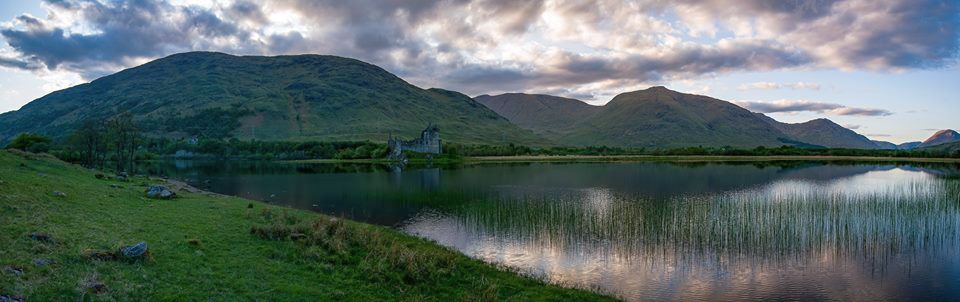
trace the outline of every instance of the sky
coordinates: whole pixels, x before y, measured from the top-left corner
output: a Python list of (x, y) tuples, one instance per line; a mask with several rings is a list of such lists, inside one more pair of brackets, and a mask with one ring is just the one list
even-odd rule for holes
[(198, 50), (217, 51), (238, 55), (329, 54), (354, 58), (375, 64), (418, 86), (456, 90), (472, 96), (513, 92), (540, 93), (576, 98), (600, 106), (620, 93), (661, 85), (677, 91), (707, 95), (792, 123), (825, 117), (873, 139), (898, 143), (925, 139), (938, 129), (960, 129), (960, 0), (677, 0), (518, 1), (510, 0), (295, 0), (273, 1), (225, 0), (220, 1), (146, 0), (25, 0), (0, 2), (0, 112), (15, 110), (38, 97), (175, 53)]

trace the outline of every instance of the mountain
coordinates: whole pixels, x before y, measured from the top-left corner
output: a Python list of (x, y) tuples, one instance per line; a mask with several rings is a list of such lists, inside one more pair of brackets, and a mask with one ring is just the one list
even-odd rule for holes
[(601, 111), (602, 107), (590, 105), (579, 100), (547, 95), (515, 93), (508, 93), (495, 96), (483, 95), (475, 97), (474, 99), (522, 128), (529, 129), (547, 136), (556, 136), (567, 130), (571, 125), (571, 121), (580, 121)]
[(932, 136), (916, 147), (917, 148), (924, 148), (938, 145), (960, 141), (960, 134), (953, 130), (942, 130), (937, 132)]
[(888, 150), (895, 150), (899, 149), (898, 145), (890, 142), (882, 141), (875, 141), (875, 140), (871, 142), (873, 142), (877, 149)]
[(622, 93), (603, 106), (592, 106), (577, 100), (540, 95), (509, 94), (494, 96), (479, 96), (477, 100), (521, 127), (535, 131), (552, 140), (559, 145), (596, 145), (663, 148), (693, 146), (729, 146), (751, 148), (758, 146), (777, 146), (793, 143), (789, 137), (747, 110), (728, 102), (704, 96), (681, 93), (657, 86), (644, 90)]
[(159, 136), (180, 137), (191, 135), (269, 140), (385, 140), (389, 134), (414, 137), (430, 123), (438, 124), (444, 141), (476, 143), (516, 142), (537, 144), (543, 141), (530, 131), (521, 129), (466, 95), (441, 89), (421, 89), (378, 67), (358, 60), (334, 56), (312, 55), (278, 56), (239, 56), (210, 52), (190, 52), (169, 56), (80, 85), (52, 93), (31, 102), (18, 110), (0, 115), (0, 143), (22, 132), (32, 132), (62, 137), (87, 119), (105, 119), (129, 110), (145, 133)]
[(937, 152), (945, 154), (948, 154), (956, 156), (960, 153), (960, 141), (956, 141), (952, 142), (946, 143), (920, 148), (924, 151)]
[(897, 145), (897, 149), (900, 150), (910, 150), (914, 149), (921, 144), (923, 143), (918, 141), (916, 142), (908, 142)]
[(757, 115), (762, 115), (764, 120), (790, 137), (795, 140), (811, 144), (834, 148), (873, 149), (877, 149), (878, 145), (866, 137), (833, 122), (827, 119), (817, 119), (802, 123), (784, 123), (777, 121), (757, 112)]
[(476, 100), (521, 127), (532, 130), (561, 144), (626, 146), (639, 147), (722, 146), (746, 147), (792, 145), (844, 148), (877, 149), (877, 144), (865, 137), (826, 119), (820, 119), (798, 124), (781, 123), (763, 114), (750, 112), (731, 103), (704, 96), (680, 93), (661, 87), (654, 87), (650, 89), (620, 94), (605, 106), (592, 106), (577, 100), (546, 95), (506, 94), (494, 96), (478, 96)]

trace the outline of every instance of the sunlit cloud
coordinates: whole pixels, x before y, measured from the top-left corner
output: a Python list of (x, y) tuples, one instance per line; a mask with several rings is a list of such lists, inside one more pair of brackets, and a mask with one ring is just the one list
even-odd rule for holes
[[(697, 79), (728, 73), (792, 69), (895, 70), (935, 68), (955, 63), (960, 43), (960, 7), (956, 2), (931, 0), (743, 1), (581, 1), (547, 0), (540, 1), (460, 0), (430, 1), (321, 0), (259, 1), (126, 1), (60, 0), (44, 2), (47, 16), (21, 15), (0, 25), (0, 35), (10, 51), (0, 56), (0, 68), (72, 73), (88, 80), (173, 53), (195, 50), (209, 50), (250, 55), (317, 53), (352, 57), (376, 64), (418, 85), (451, 88), (471, 95), (518, 91), (565, 91), (567, 96), (606, 97), (644, 84)], [(820, 89), (819, 83), (759, 83), (746, 83), (737, 89)], [(847, 110), (848, 115), (865, 113)]]
[(762, 113), (786, 113), (809, 112), (823, 113), (832, 115), (855, 116), (886, 116), (894, 114), (887, 110), (880, 109), (848, 107), (837, 103), (830, 103), (806, 100), (777, 100), (775, 101), (735, 101), (734, 103), (749, 110)]
[(814, 83), (801, 82), (791, 83), (783, 83), (761, 82), (755, 82), (753, 83), (748, 83), (740, 85), (737, 89), (741, 91), (756, 90), (767, 90), (790, 89), (798, 90), (802, 89), (813, 90), (819, 90), (821, 85)]

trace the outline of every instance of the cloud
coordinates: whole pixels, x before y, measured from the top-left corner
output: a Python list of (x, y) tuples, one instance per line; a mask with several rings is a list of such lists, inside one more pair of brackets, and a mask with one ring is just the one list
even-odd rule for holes
[(853, 116), (886, 116), (894, 114), (887, 110), (880, 109), (862, 108), (848, 107), (840, 104), (803, 100), (778, 100), (765, 102), (761, 101), (735, 101), (734, 103), (749, 110), (762, 113), (786, 113), (809, 112), (823, 113), (832, 115)]
[[(0, 35), (10, 51), (0, 58), (0, 66), (42, 72), (69, 72), (90, 79), (166, 55), (191, 50), (209, 50), (240, 54), (268, 55), (314, 53), (352, 57), (378, 65), (419, 85), (442, 87), (473, 94), (518, 91), (548, 91), (565, 90), (578, 95), (610, 95), (646, 83), (689, 80), (731, 73), (804, 68), (884, 71), (935, 68), (956, 63), (960, 39), (960, 4), (950, 0), (827, 0), (796, 1), (735, 0), (639, 1), (602, 0), (592, 1), (556, 0), (514, 1), (503, 0), (385, 1), (292, 0), (282, 1), (226, 0), (186, 5), (179, 1), (45, 0), (46, 18), (21, 15), (0, 26)], [(739, 89), (820, 89), (818, 83), (760, 83), (745, 83)], [(884, 114), (846, 109), (847, 114)]]
[(861, 128), (861, 125), (851, 124), (846, 124), (842, 126), (844, 127), (851, 130), (856, 130)]
[(894, 114), (888, 110), (878, 109), (861, 108), (843, 107), (845, 108), (840, 108), (829, 111), (828, 113), (836, 115), (857, 116), (888, 116)]
[(803, 89), (814, 90), (819, 90), (821, 85), (814, 83), (801, 82), (791, 83), (784, 83), (762, 82), (755, 82), (753, 83), (748, 83), (738, 86), (738, 90), (742, 91), (753, 90), (774, 90), (783, 89), (787, 88), (797, 90)]
[(872, 137), (892, 137), (892, 135), (888, 134), (876, 133), (873, 133), (869, 134), (864, 134), (865, 136)]

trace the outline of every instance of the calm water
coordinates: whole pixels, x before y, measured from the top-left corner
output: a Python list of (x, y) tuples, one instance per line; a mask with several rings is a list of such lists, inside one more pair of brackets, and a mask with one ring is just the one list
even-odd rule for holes
[(180, 161), (156, 163), (146, 168), (150, 173), (178, 178), (213, 191), (307, 209), (396, 228), (447, 245), (471, 256), (559, 284), (595, 290), (629, 300), (812, 300), (959, 300), (960, 292), (960, 165), (831, 164), (810, 162), (759, 163), (620, 163), (477, 165), (453, 167), (409, 167), (402, 169), (379, 165), (313, 165), (252, 162), (200, 162)]

